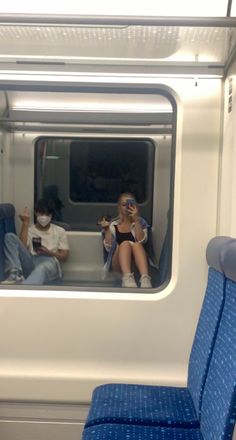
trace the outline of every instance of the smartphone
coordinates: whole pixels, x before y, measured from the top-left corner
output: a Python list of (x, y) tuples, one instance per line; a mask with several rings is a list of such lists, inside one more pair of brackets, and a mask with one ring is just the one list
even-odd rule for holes
[(33, 237), (32, 239), (32, 243), (34, 251), (36, 251), (42, 246), (41, 241), (41, 237)]
[(126, 204), (127, 207), (131, 206), (135, 206), (136, 204), (135, 200), (133, 199), (127, 199)]

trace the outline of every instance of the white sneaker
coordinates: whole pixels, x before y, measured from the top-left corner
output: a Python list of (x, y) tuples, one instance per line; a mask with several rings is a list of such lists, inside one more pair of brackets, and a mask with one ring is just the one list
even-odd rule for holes
[(151, 279), (149, 275), (147, 274), (143, 274), (140, 279), (140, 288), (152, 288)]
[(131, 288), (136, 288), (137, 286), (136, 282), (135, 281), (133, 273), (128, 273), (124, 275), (123, 274), (122, 281), (122, 287)]
[(18, 272), (17, 270), (12, 270), (14, 271), (11, 271), (8, 277), (3, 281), (0, 283), (3, 284), (8, 285), (21, 283), (24, 279), (23, 275)]

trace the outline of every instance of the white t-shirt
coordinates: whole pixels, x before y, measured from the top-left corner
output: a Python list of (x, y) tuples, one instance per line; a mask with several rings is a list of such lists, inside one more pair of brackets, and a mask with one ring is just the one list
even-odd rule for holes
[(56, 252), (58, 249), (63, 250), (69, 250), (68, 240), (64, 229), (54, 224), (50, 224), (50, 228), (46, 231), (37, 229), (35, 225), (30, 226), (28, 232), (28, 237), (27, 244), (29, 252), (33, 255), (36, 255), (36, 253), (33, 249), (32, 240), (33, 237), (41, 237), (41, 245), (52, 251)]

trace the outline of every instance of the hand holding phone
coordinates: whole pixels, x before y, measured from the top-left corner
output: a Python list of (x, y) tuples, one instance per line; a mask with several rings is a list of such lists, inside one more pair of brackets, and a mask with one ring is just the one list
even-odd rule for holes
[(134, 221), (138, 216), (138, 207), (136, 201), (133, 199), (127, 199), (126, 204), (126, 209), (128, 213), (128, 214)]
[(32, 239), (32, 243), (34, 251), (36, 252), (40, 249), (42, 245), (41, 241), (41, 237), (33, 237)]
[(136, 205), (136, 203), (134, 199), (128, 199), (127, 198), (126, 203), (127, 208), (131, 206), (132, 207)]

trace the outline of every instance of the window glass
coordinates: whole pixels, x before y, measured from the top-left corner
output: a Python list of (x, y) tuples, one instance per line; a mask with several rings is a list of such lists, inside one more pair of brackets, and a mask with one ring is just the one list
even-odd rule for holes
[(114, 217), (117, 215), (117, 202), (119, 195), (123, 192), (132, 192), (142, 207), (142, 211), (150, 225), (152, 224), (152, 201), (154, 170), (155, 146), (153, 140), (124, 138), (120, 139), (104, 138), (41, 138), (36, 143), (35, 200), (45, 197), (53, 202), (55, 206), (54, 219), (68, 223), (73, 230), (84, 230), (93, 231), (97, 230), (97, 219), (104, 214)]
[[(140, 216), (147, 222), (148, 228), (147, 241), (144, 246), (149, 262), (149, 271), (152, 281), (152, 287), (157, 288), (169, 279), (171, 274), (172, 224), (174, 178), (175, 139), (172, 132), (173, 124), (161, 127), (138, 127), (134, 135), (117, 133), (98, 135), (92, 132), (90, 134), (82, 133), (77, 136), (43, 136), (37, 139), (35, 146), (35, 202), (41, 198), (47, 198), (53, 205), (54, 211), (53, 220), (64, 224), (68, 230), (68, 236), (70, 244), (70, 258), (63, 266), (63, 285), (89, 286), (98, 289), (120, 287), (121, 281), (120, 274), (109, 272), (105, 279), (103, 270), (107, 255), (103, 247), (100, 221), (102, 217), (107, 216), (114, 220), (119, 213), (117, 201), (122, 192), (131, 192), (137, 200)], [(135, 273), (137, 285), (139, 286), (139, 274)]]
[(119, 141), (115, 140), (80, 140), (71, 142), (70, 151), (70, 199), (75, 202), (98, 203), (116, 203), (119, 196), (122, 192), (128, 191), (134, 193), (139, 203), (143, 203), (147, 198), (147, 180), (148, 167), (149, 149), (154, 150), (150, 142), (141, 141), (123, 140)]

